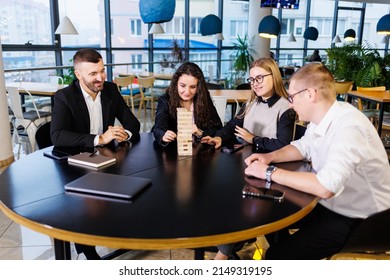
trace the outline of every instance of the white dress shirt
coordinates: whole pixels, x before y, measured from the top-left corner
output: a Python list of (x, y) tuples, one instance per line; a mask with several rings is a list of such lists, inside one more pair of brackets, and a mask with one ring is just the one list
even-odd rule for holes
[(95, 101), (81, 86), (81, 90), (84, 98), (87, 105), (90, 121), (90, 134), (96, 134), (96, 136), (94, 140), (94, 146), (97, 146), (99, 142), (99, 135), (103, 134), (103, 121), (102, 117), (101, 96), (101, 92), (98, 92)]
[(304, 136), (299, 140), (291, 142), (307, 160), (311, 160), (313, 168), (317, 173), (317, 178), (322, 185), (336, 195), (332, 198), (320, 200), (320, 204), (337, 213), (354, 218), (364, 218), (373, 213), (390, 208), (390, 168), (386, 152), (377, 131), (365, 115), (348, 103), (336, 101), (318, 125), (310, 123)]

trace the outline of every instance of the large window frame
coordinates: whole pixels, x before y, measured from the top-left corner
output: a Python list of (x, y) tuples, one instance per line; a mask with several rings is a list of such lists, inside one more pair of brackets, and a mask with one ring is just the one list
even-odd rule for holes
[[(216, 71), (218, 78), (226, 72), (226, 70), (221, 69), (221, 65), (229, 65), (221, 60), (222, 54), (232, 50), (233, 46), (227, 45), (222, 41), (217, 42), (216, 46), (208, 49), (204, 55), (199, 54), (195, 55), (196, 51), (201, 49), (190, 46), (190, 36), (199, 36), (199, 26), (201, 18), (197, 16), (190, 17), (190, 4), (191, 0), (183, 0), (184, 6), (184, 16), (175, 18), (172, 22), (164, 24), (169, 32), (169, 26), (171, 26), (171, 32), (166, 35), (183, 36), (183, 49), (185, 58), (196, 58), (201, 60), (205, 57), (209, 59), (214, 52), (216, 59)], [(76, 51), (83, 46), (62, 46), (61, 35), (55, 35), (54, 31), (60, 20), (58, 0), (50, 0), (50, 16), (51, 20), (50, 25), (54, 39), (52, 44), (10, 44), (3, 42), (3, 53), (12, 52), (50, 52), (54, 53), (54, 66), (58, 66), (59, 75), (63, 70), (60, 66), (69, 67), (69, 57), (63, 58), (65, 52), (68, 54)], [(142, 47), (134, 47), (118, 48), (112, 47), (111, 38), (113, 34), (113, 22), (111, 21), (110, 6), (110, 0), (100, 0), (103, 4), (105, 16), (103, 27), (105, 31), (105, 42), (101, 42), (101, 47), (96, 49), (105, 54), (105, 61), (107, 64), (108, 80), (112, 80), (111, 64), (113, 60), (112, 52), (120, 50), (139, 51), (143, 53), (142, 60), (146, 59), (150, 62), (149, 65), (142, 64), (142, 69), (148, 66), (150, 72), (154, 70), (154, 53), (170, 52), (170, 47), (156, 49), (153, 43), (154, 35), (148, 35), (146, 44)], [(294, 47), (283, 48), (284, 44), (280, 43), (291, 33), (297, 36), (301, 36), (305, 29), (297, 24), (297, 19), (287, 15), (283, 17), (283, 11), (279, 11), (278, 15), (279, 21), (286, 25), (283, 32), (278, 37), (274, 46), (271, 45), (271, 50), (275, 52), (277, 60), (280, 57), (282, 61), (292, 61), (297, 64), (296, 58), (291, 59), (291, 56), (283, 53), (289, 51), (297, 51), (302, 53), (302, 59), (305, 55), (314, 48), (306, 42), (305, 44)], [(335, 0), (334, 15), (335, 20), (332, 24), (332, 31), (329, 35), (329, 28), (325, 27), (320, 27), (325, 25), (329, 26), (329, 19), (319, 17), (312, 15), (309, 8), (306, 17), (306, 25), (317, 22), (317, 28), (319, 26), (320, 36), (333, 37), (347, 27), (344, 18), (338, 19), (338, 15), (341, 10), (356, 9), (358, 8), (344, 7), (338, 3), (342, 1)], [(229, 26), (230, 30), (236, 30), (235, 32), (224, 35), (227, 36), (234, 36), (242, 32), (246, 31), (247, 27), (242, 28), (237, 32), (237, 26), (243, 26), (247, 25), (247, 20), (240, 18), (225, 21), (223, 15), (223, 0), (215, 0), (216, 10), (216, 15), (220, 17), (223, 23)], [(362, 43), (366, 29), (369, 28), (369, 24), (364, 22), (364, 15), (366, 8), (366, 4), (362, 3), (360, 9), (362, 16), (358, 22), (347, 28), (357, 28), (358, 43)], [(144, 31), (138, 28), (141, 19), (130, 19), (129, 25), (134, 20), (133, 33), (128, 36), (141, 36)], [(378, 49), (386, 54), (388, 53), (389, 41), (383, 47), (379, 46)], [(334, 45), (333, 43), (319, 48), (323, 55), (326, 49)], [(319, 0), (306, 0), (308, 6), (313, 2)], [(200, 64), (208, 65), (206, 63), (199, 61)], [(322, 25), (318, 22), (326, 23)]]

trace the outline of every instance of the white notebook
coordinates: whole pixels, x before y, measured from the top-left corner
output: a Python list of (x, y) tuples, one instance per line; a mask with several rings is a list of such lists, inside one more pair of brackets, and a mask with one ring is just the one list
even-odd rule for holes
[(152, 182), (151, 179), (132, 176), (127, 176), (105, 173), (91, 172), (65, 185), (65, 190), (67, 191), (111, 197), (130, 200), (131, 199), (138, 194)]

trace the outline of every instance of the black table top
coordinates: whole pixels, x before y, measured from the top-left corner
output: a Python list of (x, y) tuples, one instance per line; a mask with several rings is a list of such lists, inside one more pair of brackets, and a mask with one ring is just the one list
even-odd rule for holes
[[(107, 173), (138, 176), (152, 179), (152, 184), (130, 203), (126, 201), (122, 202), (68, 193), (63, 190), (65, 184), (95, 170), (58, 161), (43, 156), (44, 149), (31, 154), (15, 162), (0, 175), (0, 208), (13, 220), (32, 229), (61, 240), (117, 248), (140, 249), (196, 248), (243, 240), (278, 230), (305, 216), (316, 205), (316, 197), (276, 184), (271, 187), (287, 192), (282, 203), (266, 200), (242, 198), (241, 191), (245, 184), (264, 185), (264, 181), (246, 177), (243, 171), (245, 167), (244, 159), (252, 153), (250, 146), (233, 154), (225, 154), (211, 146), (199, 144), (194, 147), (194, 156), (177, 156), (175, 145), (166, 150), (162, 150), (154, 143), (153, 134), (143, 133), (139, 142), (116, 147), (115, 149), (99, 148), (101, 154), (111, 154), (117, 157), (117, 163), (97, 171)], [(277, 165), (290, 170), (308, 170), (308, 165), (299, 161)]]

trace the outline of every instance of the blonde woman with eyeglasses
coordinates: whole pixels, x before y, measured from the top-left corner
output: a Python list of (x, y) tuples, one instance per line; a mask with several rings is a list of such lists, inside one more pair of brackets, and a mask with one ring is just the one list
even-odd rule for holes
[(224, 126), (221, 130), (217, 131), (214, 137), (207, 136), (202, 138), (203, 143), (214, 145), (217, 150), (223, 143), (242, 142), (254, 145), (254, 152), (270, 152), (281, 148), (290, 143), (293, 137), (294, 125), (296, 114), (289, 106), (287, 98), (288, 95), (283, 83), (279, 68), (273, 59), (269, 58), (261, 58), (256, 60), (251, 64), (250, 71), (250, 77), (246, 80), (251, 84), (252, 92), (251, 97), (242, 107), (239, 113)]

